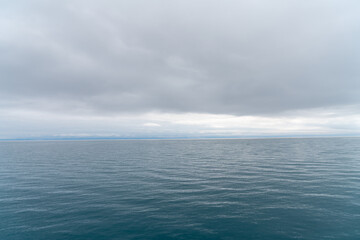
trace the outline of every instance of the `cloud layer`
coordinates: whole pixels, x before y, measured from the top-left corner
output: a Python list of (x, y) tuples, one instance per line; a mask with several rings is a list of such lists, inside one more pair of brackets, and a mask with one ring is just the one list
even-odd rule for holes
[(324, 0), (305, 1), (265, 0), (244, 1), (234, 0), (217, 1), (213, 0), (129, 0), (121, 1), (69, 0), (59, 1), (39, 0), (1, 1), (0, 9), (0, 139), (18, 138), (110, 136), (115, 137), (173, 137), (327, 135), (360, 135), (360, 2), (353, 0), (346, 1)]
[(0, 98), (1, 106), (49, 111), (102, 114), (149, 111), (215, 113), (241, 115), (255, 115), (276, 114), (286, 111), (356, 104), (360, 103), (360, 51), (358, 43), (360, 39), (360, 3), (356, 1), (210, 1), (55, 1), (34, 1), (2, 2), (0, 30)]

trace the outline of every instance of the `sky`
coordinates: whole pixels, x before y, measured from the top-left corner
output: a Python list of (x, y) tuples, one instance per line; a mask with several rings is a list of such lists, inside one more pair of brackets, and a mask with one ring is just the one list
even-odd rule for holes
[(355, 0), (314, 0), (310, 1), (278, 0), (254, 0), (250, 1), (234, 0), (116, 0), (70, 0), (56, 1), (36, 0), (0, 1), (0, 139), (85, 138), (191, 138), (214, 137), (329, 136), (360, 136), (360, 2)]

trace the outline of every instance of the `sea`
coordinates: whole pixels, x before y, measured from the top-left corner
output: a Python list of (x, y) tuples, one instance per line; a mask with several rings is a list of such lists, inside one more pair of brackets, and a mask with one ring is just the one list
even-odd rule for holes
[(267, 239), (271, 240), (292, 239), (347, 239), (360, 240), (360, 138), (290, 138), (286, 139), (220, 139), (198, 140), (115, 140), (67, 141), (0, 141), (0, 240), (65, 240), (190, 239)]

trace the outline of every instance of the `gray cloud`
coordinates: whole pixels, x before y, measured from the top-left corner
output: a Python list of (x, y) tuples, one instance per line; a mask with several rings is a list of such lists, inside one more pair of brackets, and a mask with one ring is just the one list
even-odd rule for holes
[(360, 104), (360, 47), (360, 3), (356, 1), (204, 1), (139, 1), (33, 1), (3, 2), (0, 12), (0, 100), (3, 107), (44, 109), (51, 111), (109, 113), (158, 111), (169, 112), (195, 112), (249, 115), (276, 114), (284, 111), (356, 104)]

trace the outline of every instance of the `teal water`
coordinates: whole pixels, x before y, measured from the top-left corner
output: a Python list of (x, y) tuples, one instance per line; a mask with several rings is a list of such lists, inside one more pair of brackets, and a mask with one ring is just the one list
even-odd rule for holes
[(0, 240), (37, 240), (74, 239), (78, 240), (127, 239), (354, 239), (360, 239), (360, 138), (326, 138), (320, 139), (206, 140), (167, 140), (55, 141), (0, 142)]

